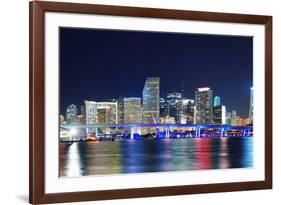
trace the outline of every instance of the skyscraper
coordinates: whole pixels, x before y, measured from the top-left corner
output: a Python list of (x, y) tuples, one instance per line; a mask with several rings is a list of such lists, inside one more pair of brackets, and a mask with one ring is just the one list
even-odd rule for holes
[(218, 105), (220, 106), (214, 106), (213, 109), (213, 123), (218, 125), (222, 125), (226, 124), (226, 107), (222, 105)]
[(182, 99), (178, 101), (178, 112), (179, 122), (177, 123), (184, 124), (193, 124), (194, 122), (194, 100), (190, 99)]
[(213, 92), (210, 88), (206, 87), (202, 87), (204, 88), (198, 88), (196, 92), (195, 90), (195, 98), (196, 114), (195, 112), (196, 119), (196, 123), (199, 124), (211, 124), (213, 119)]
[(78, 121), (83, 125), (87, 124), (86, 123), (86, 114), (85, 105), (81, 105), (80, 108), (80, 116), (77, 117), (79, 118)]
[(77, 124), (77, 117), (78, 113), (76, 105), (72, 104), (70, 105), (66, 108), (66, 123), (70, 125), (74, 125)]
[(164, 98), (160, 98), (159, 102), (160, 114), (159, 112), (160, 117), (165, 118), (167, 115), (168, 117), (168, 109), (167, 111), (168, 107), (167, 102)]
[(118, 110), (118, 124), (123, 124), (124, 122), (124, 97), (119, 97), (118, 100), (117, 104)]
[(250, 96), (249, 110), (249, 114), (248, 118), (249, 124), (253, 124), (253, 87), (251, 87)]
[(237, 111), (235, 110), (234, 109), (231, 113), (231, 124), (232, 126), (236, 126), (237, 124)]
[(158, 77), (147, 77), (145, 83), (143, 90), (143, 100), (142, 104), (143, 112), (143, 123), (158, 123), (159, 121), (159, 96), (160, 82), (160, 78)]
[(182, 98), (182, 97), (181, 93), (173, 92), (172, 93), (168, 93), (167, 96), (167, 106), (168, 116), (170, 117), (174, 117), (174, 118), (176, 122), (176, 123), (180, 123), (179, 110), (179, 103)]
[(142, 113), (141, 102), (141, 98), (134, 98), (130, 97), (132, 98), (124, 98), (124, 122), (125, 124), (142, 123)]
[(213, 106), (216, 107), (221, 105), (221, 100), (219, 96), (215, 96), (214, 98), (214, 102)]

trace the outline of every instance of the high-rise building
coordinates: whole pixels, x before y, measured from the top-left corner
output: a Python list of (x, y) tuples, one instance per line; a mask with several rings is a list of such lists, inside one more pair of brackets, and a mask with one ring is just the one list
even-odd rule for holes
[(141, 98), (136, 98), (130, 97), (132, 98), (124, 98), (124, 123), (127, 124), (131, 124), (135, 123), (137, 124), (142, 123), (142, 113), (141, 102)]
[(213, 116), (213, 92), (210, 88), (206, 87), (202, 87), (204, 88), (198, 88), (196, 92), (195, 90), (195, 98), (196, 114), (195, 112), (196, 119), (196, 123), (199, 124), (212, 124)]
[(164, 117), (168, 116), (168, 106), (166, 100), (164, 98), (160, 98), (159, 103), (160, 111), (159, 115), (161, 116), (159, 117), (166, 118)]
[(159, 121), (159, 102), (160, 82), (160, 78), (158, 77), (147, 77), (145, 83), (143, 90), (143, 100), (142, 104), (143, 112), (143, 123), (158, 123)]
[(236, 126), (237, 124), (237, 114), (236, 110), (233, 110), (231, 113), (231, 124), (232, 126)]
[(176, 123), (180, 123), (179, 111), (179, 107), (180, 101), (182, 98), (182, 97), (181, 93), (174, 92), (172, 93), (168, 93), (167, 96), (167, 108), (168, 116), (171, 117), (175, 118)]
[(81, 123), (81, 125), (85, 125), (86, 123), (86, 112), (85, 105), (81, 105), (80, 108), (80, 116), (79, 114), (78, 119), (79, 123)]
[(77, 119), (78, 111), (76, 105), (72, 104), (70, 105), (66, 108), (66, 123), (70, 125), (74, 125), (77, 124)]
[(182, 99), (178, 101), (178, 115), (179, 119), (178, 123), (183, 124), (193, 124), (194, 122), (194, 100), (190, 99)]
[(220, 106), (214, 106), (213, 109), (213, 123), (218, 125), (222, 125), (226, 124), (226, 107), (222, 105), (218, 105)]
[(221, 98), (219, 96), (215, 96), (214, 99), (214, 104), (213, 105), (214, 107), (221, 106)]
[(118, 100), (117, 104), (118, 110), (118, 124), (123, 124), (124, 122), (124, 97), (119, 97)]
[(249, 110), (249, 114), (248, 119), (249, 124), (253, 124), (253, 87), (251, 87), (250, 96)]
[(86, 99), (85, 103), (86, 113), (86, 124), (90, 125), (93, 124), (117, 124), (118, 118), (118, 113), (117, 115), (118, 110), (117, 106), (117, 102), (105, 102), (87, 101)]
[(231, 125), (231, 112), (228, 112), (227, 110), (226, 115), (226, 125)]

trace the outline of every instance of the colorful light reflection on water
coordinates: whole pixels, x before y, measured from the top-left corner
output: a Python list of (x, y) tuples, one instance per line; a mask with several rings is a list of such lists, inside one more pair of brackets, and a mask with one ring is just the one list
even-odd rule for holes
[(130, 141), (119, 141), (117, 142), (107, 141), (96, 143), (87, 143), (85, 142), (73, 143), (70, 147), (65, 144), (60, 144), (60, 176), (73, 177), (80, 176), (130, 173), (162, 172), (167, 171), (199, 170), (210, 169), (244, 168), (253, 166), (252, 146), (253, 142), (253, 137), (245, 138), (236, 137), (234, 138), (205, 138), (183, 139), (155, 140), (140, 141), (136, 140)]

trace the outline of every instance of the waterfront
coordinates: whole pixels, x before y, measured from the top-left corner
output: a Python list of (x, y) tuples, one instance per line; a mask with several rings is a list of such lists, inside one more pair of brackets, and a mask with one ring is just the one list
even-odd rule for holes
[(87, 142), (75, 142), (69, 146), (64, 143), (60, 143), (60, 158), (59, 162), (60, 172), (60, 176), (65, 177), (72, 177), (92, 175), (117, 174), (124, 173), (142, 173), (153, 172), (176, 171), (192, 170), (215, 169), (238, 168), (253, 167), (252, 145), (253, 147), (253, 137), (226, 137), (224, 138), (201, 138), (179, 139), (151, 140), (137, 140), (115, 141)]

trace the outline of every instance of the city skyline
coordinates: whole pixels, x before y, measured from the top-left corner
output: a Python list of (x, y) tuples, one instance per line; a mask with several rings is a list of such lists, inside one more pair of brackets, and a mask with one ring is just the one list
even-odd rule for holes
[[(60, 33), (61, 38), (60, 45), (60, 54), (61, 58), (60, 65), (60, 114), (64, 114), (67, 106), (73, 103), (79, 106), (84, 104), (84, 100), (92, 100), (99, 101), (111, 99), (116, 99), (119, 97), (135, 97), (142, 98), (143, 83), (147, 77), (159, 76), (161, 80), (160, 92), (159, 97), (166, 98), (167, 94), (173, 92), (183, 93), (186, 98), (191, 99), (195, 99), (195, 95), (194, 91), (199, 87), (211, 87), (214, 91), (213, 96), (220, 96), (223, 104), (227, 105), (230, 110), (237, 110), (239, 114), (244, 117), (248, 117), (249, 109), (249, 91), (252, 85), (252, 38), (248, 37), (240, 37), (220, 36), (150, 32), (115, 31), (107, 30), (73, 29), (61, 28)], [(200, 59), (204, 58), (205, 64), (198, 59), (194, 61), (196, 54)], [(231, 68), (225, 74), (225, 67)], [(108, 50), (110, 45), (114, 51)], [(204, 72), (201, 75), (197, 72)], [(85, 45), (84, 41), (89, 43)], [(145, 48), (151, 48), (145, 51)], [(235, 89), (236, 93), (231, 91)], [(106, 40), (110, 39), (108, 43)], [(120, 48), (122, 42), (122, 48)]]
[(81, 105), (80, 109), (80, 113), (78, 113), (78, 107), (73, 104), (68, 105), (65, 114), (65, 122), (64, 119), (64, 115), (60, 115), (60, 120), (61, 124), (75, 125), (76, 124), (84, 125), (105, 124), (155, 124), (159, 123), (164, 124), (192, 124), (237, 125), (247, 125), (253, 123), (253, 89), (251, 88), (249, 99), (249, 114), (247, 118), (241, 118), (241, 116), (237, 114), (237, 110), (231, 110), (227, 109), (227, 105), (221, 104), (221, 96), (213, 96), (213, 90), (208, 87), (203, 87), (195, 89), (195, 99), (188, 99), (180, 93), (168, 93), (165, 99), (159, 96), (160, 82), (160, 77), (147, 77), (144, 83), (143, 94), (142, 98), (132, 97), (121, 97), (107, 101), (94, 101), (84, 100), (84, 105)]

